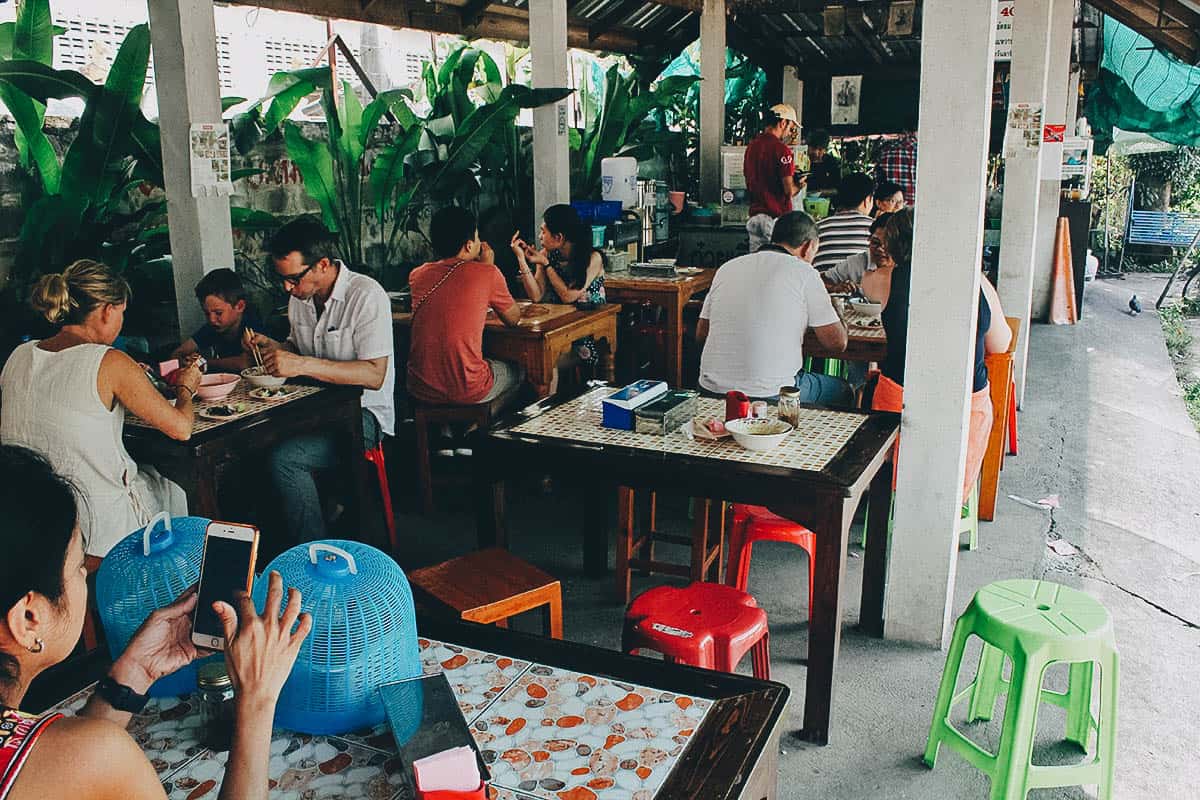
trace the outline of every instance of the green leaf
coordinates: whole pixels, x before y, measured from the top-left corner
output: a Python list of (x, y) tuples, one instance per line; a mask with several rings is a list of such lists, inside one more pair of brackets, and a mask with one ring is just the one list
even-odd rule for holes
[(232, 183), (242, 179), (259, 175), (266, 174), (266, 170), (259, 168), (244, 168), (240, 169), (232, 169), (230, 179)]
[(382, 92), (364, 109), (361, 136), (361, 141), (364, 148), (368, 145), (372, 136), (384, 114), (389, 111), (401, 127), (402, 131), (406, 131), (419, 121), (407, 102), (413, 96), (409, 89), (399, 89)]
[(9, 21), (0, 23), (0, 59), (7, 60), (13, 58), (13, 43), (15, 27), (15, 22)]
[(70, 70), (57, 70), (37, 62), (25, 60), (0, 61), (0, 81), (11, 84), (37, 101), (44, 103), (49, 99), (64, 99), (77, 97), (88, 100), (99, 88), (80, 73)]
[(369, 186), (374, 203), (377, 219), (382, 223), (388, 206), (405, 176), (405, 159), (417, 149), (424, 132), (420, 126), (412, 126), (399, 140), (380, 149), (373, 161), (369, 177)]
[(363, 119), (364, 113), (360, 100), (349, 82), (343, 82), (343, 98), (337, 109), (339, 117), (340, 137), (338, 141), (338, 148), (344, 160), (359, 167), (365, 148), (362, 138)]
[(246, 98), (233, 96), (221, 97), (221, 103), (222, 113), (228, 111), (229, 109), (246, 101)]
[(575, 128), (571, 128), (568, 133), (570, 150), (579, 151), (582, 145), (582, 137), (579, 130)]
[(427, 121), (425, 127), (431, 135), (439, 139), (451, 139), (455, 134), (456, 127), (454, 118), (450, 115), (447, 115), (436, 118)]
[(300, 171), (308, 194), (316, 201), (321, 209), (323, 221), (331, 231), (339, 231), (341, 218), (338, 195), (333, 173), (333, 162), (328, 148), (322, 143), (312, 141), (303, 136), (300, 126), (287, 120), (283, 125), (283, 135), (288, 154)]
[(113, 187), (106, 174), (110, 165), (133, 150), (128, 135), (140, 113), (139, 106), (143, 92), (150, 49), (149, 26), (141, 23), (130, 30), (118, 51), (104, 85), (90, 99), (80, 120), (79, 132), (69, 149), (63, 162), (62, 191), (68, 194), (81, 192), (99, 204)]
[(281, 226), (281, 220), (269, 212), (235, 206), (231, 206), (230, 211), (232, 228), (244, 231), (253, 231), (272, 230)]
[(161, 133), (158, 125), (148, 120), (139, 110), (130, 129), (131, 152), (137, 160), (137, 167), (135, 173), (140, 179), (155, 186), (164, 187), (161, 140)]
[(57, 155), (43, 130), (43, 106), (10, 84), (0, 84), (0, 98), (16, 122), (18, 138), (18, 147), (22, 152), (22, 163), (35, 165), (45, 194), (56, 194), (60, 188), (61, 168)]
[(53, 24), (48, 0), (23, 0), (18, 9), (12, 44), (12, 58), (35, 61), (49, 65), (53, 64)]
[(234, 116), (229, 123), (232, 143), (237, 152), (243, 155), (248, 155), (251, 151), (265, 136), (260, 109), (256, 107)]
[(485, 82), (477, 88), (478, 96), (486, 103), (494, 102), (500, 99), (500, 95), (503, 89), (503, 81), (500, 69), (495, 61), (487, 51), (480, 50), (480, 61), (482, 65), (485, 77)]

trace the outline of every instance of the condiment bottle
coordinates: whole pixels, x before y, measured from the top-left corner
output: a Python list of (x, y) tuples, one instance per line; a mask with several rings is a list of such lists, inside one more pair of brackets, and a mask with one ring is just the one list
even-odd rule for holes
[(780, 389), (777, 409), (778, 417), (796, 427), (798, 427), (800, 407), (800, 390), (793, 386), (785, 386)]
[(224, 661), (215, 661), (201, 665), (198, 674), (198, 684), (202, 729), (202, 745), (217, 752), (230, 750), (235, 719), (235, 692)]

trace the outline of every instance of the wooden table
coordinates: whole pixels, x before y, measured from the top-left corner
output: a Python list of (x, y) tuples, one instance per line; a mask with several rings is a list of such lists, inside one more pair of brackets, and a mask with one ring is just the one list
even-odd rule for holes
[[(336, 433), (345, 446), (343, 457), (350, 472), (352, 496), (361, 531), (375, 531), (378, 526), (367, 525), (364, 516), (371, 503), (370, 485), (362, 449), (361, 388), (341, 386), (322, 386), (310, 394), (288, 402), (260, 403), (261, 411), (210, 427), (203, 425), (185, 442), (176, 441), (133, 418), (128, 418), (124, 430), (124, 444), (135, 460), (153, 465), (165, 476), (179, 484), (187, 494), (190, 514), (218, 519), (223, 518), (219, 501), (219, 491), (224, 473), (247, 455), (261, 456), (277, 445), (293, 437), (318, 431)], [(371, 544), (387, 549), (387, 543), (381, 538)], [(264, 474), (261, 479), (264, 486), (270, 482)], [(209, 404), (198, 402), (198, 409)], [(230, 396), (225, 402), (241, 398)]]
[[(443, 672), (452, 685), (462, 713), (492, 774), (491, 786), (496, 800), (537, 800), (562, 796), (628, 797), (627, 782), (660, 800), (759, 800), (777, 797), (779, 740), (790, 691), (783, 684), (679, 666), (584, 645), (541, 638), (476, 624), (418, 617), (423, 672)], [(387, 722), (369, 729), (339, 736), (311, 736), (275, 729), (268, 775), (275, 796), (410, 799), (409, 766), (400, 759)], [(150, 759), (170, 800), (215, 799), (224, 775), (226, 755), (212, 752), (199, 743), (200, 719), (195, 697), (154, 700), (130, 722), (129, 731)], [(566, 695), (588, 710), (587, 737), (600, 736), (596, 745), (577, 746), (572, 739), (586, 736), (571, 730), (578, 719), (551, 705), (539, 709), (526, 706), (533, 684), (555, 695)], [(83, 707), (93, 688), (84, 688), (55, 707), (69, 715)], [(528, 722), (510, 735), (506, 729), (517, 715)], [(671, 753), (653, 748), (652, 739), (671, 741)], [(560, 793), (586, 786), (592, 791), (569, 795)], [(521, 781), (530, 780), (535, 788), (521, 791)], [(108, 666), (102, 663), (92, 670), (95, 678)]]
[(605, 281), (606, 296), (611, 303), (638, 305), (646, 302), (665, 309), (667, 333), (666, 372), (665, 378), (672, 386), (679, 387), (683, 386), (683, 347), (684, 329), (683, 310), (690, 299), (700, 292), (710, 288), (717, 269), (702, 269), (699, 273), (670, 277), (645, 277), (622, 273), (607, 275)]
[[(876, 635), (882, 634), (883, 594), (888, 546), (887, 521), (891, 495), (891, 470), (885, 467), (899, 428), (899, 414), (844, 412), (806, 407), (794, 438), (767, 454), (751, 454), (730, 441), (712, 444), (688, 441), (680, 431), (665, 437), (599, 428), (597, 405), (608, 389), (601, 388), (574, 398), (551, 401), (543, 414), (530, 420), (518, 414), (476, 437), (474, 459), (479, 546), (507, 545), (504, 482), (521, 471), (559, 476), (585, 476), (593, 497), (616, 496), (609, 487), (624, 486), (677, 492), (689, 496), (763, 505), (817, 533), (813, 621), (810, 628), (803, 738), (825, 744), (830, 734), (834, 680), (840, 639), (842, 608), (841, 587), (845, 573), (850, 523), (863, 495), (870, 495), (869, 533), (862, 588), (862, 628)], [(607, 569), (606, 513), (584, 514), (584, 568), (593, 575)], [(723, 401), (700, 398), (703, 412), (718, 408)]]
[[(524, 368), (527, 380), (534, 388), (539, 398), (548, 396), (556, 367), (560, 358), (569, 352), (574, 342), (589, 335), (608, 344), (608, 352), (601, 351), (601, 373), (605, 380), (614, 381), (612, 354), (617, 346), (617, 318), (621, 306), (610, 304), (587, 310), (548, 304), (538, 304), (559, 311), (570, 309), (544, 322), (509, 327), (493, 316), (484, 324), (483, 351), (486, 356), (519, 364)], [(393, 319), (397, 353), (408, 355), (410, 341), (411, 312), (393, 312)]]
[(864, 328), (852, 325), (847, 327), (848, 335), (848, 343), (845, 351), (839, 352), (826, 348), (820, 343), (812, 329), (807, 330), (802, 348), (804, 355), (816, 358), (834, 358), (846, 361), (871, 362), (882, 362), (887, 356), (887, 341), (886, 336), (881, 329)]

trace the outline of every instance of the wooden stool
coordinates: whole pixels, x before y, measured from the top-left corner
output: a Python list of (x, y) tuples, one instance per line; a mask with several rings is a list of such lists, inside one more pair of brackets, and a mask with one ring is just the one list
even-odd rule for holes
[(418, 481), (423, 513), (430, 514), (434, 510), (433, 491), (433, 479), (430, 454), (430, 428), (434, 426), (453, 425), (477, 426), (485, 429), (515, 396), (517, 391), (516, 387), (489, 402), (471, 405), (440, 405), (414, 402), (414, 415)]
[(407, 577), (418, 601), (452, 612), (464, 620), (506, 627), (509, 617), (543, 606), (545, 635), (558, 639), (562, 639), (562, 602), (560, 581), (501, 548), (488, 548), (434, 565), (409, 572)]
[[(695, 582), (702, 581), (711, 573), (714, 581), (721, 582), (721, 560), (726, 506), (724, 502), (697, 498), (693, 500), (694, 515), (692, 536), (685, 536), (661, 533), (656, 530), (656, 493), (648, 492), (648, 500), (650, 511), (648, 524), (644, 534), (638, 535), (635, 529), (635, 491), (627, 487), (618, 487), (618, 513), (616, 567), (616, 596), (624, 604), (628, 604), (631, 594), (631, 572), (635, 570), (686, 577)], [(654, 558), (653, 545), (657, 540), (691, 546), (691, 557), (688, 565), (661, 561)], [(710, 546), (710, 529), (715, 527), (715, 542)]]

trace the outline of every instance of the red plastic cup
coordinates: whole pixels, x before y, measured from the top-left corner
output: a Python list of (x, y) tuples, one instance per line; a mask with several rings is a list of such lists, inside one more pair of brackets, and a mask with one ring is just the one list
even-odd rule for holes
[(749, 397), (743, 392), (734, 390), (726, 393), (726, 402), (725, 421), (749, 417), (751, 413), (751, 403)]

